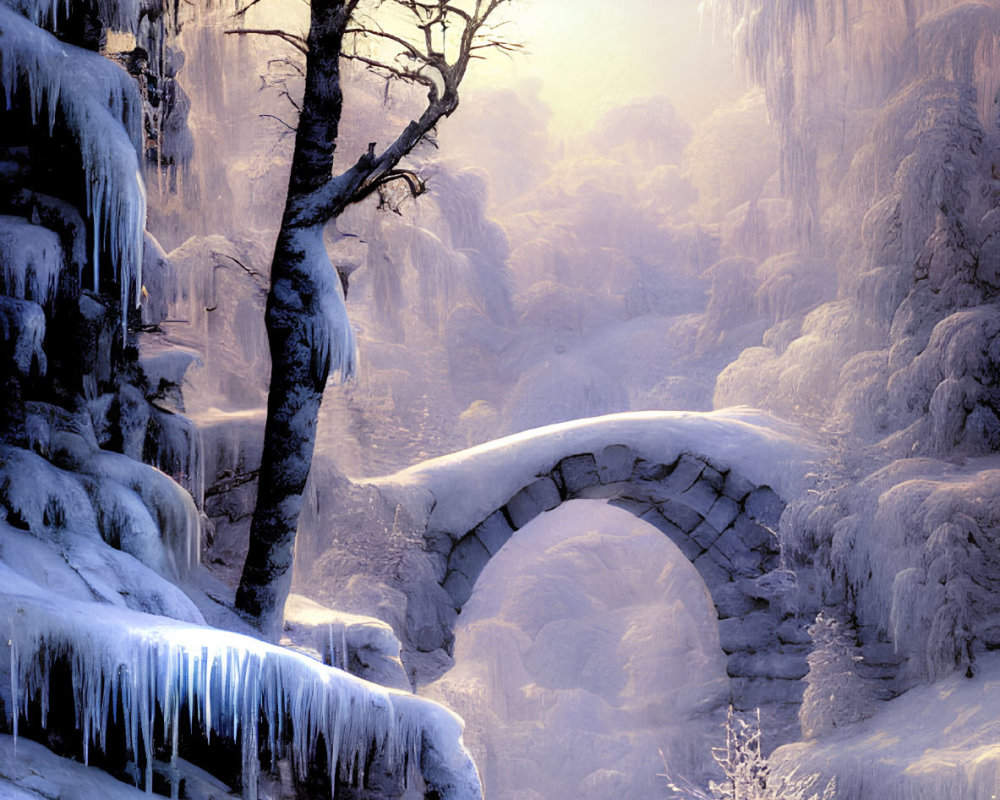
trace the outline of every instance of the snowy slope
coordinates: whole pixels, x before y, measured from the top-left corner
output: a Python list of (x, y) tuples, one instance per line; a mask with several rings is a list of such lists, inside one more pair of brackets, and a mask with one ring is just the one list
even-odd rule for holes
[(981, 660), (976, 676), (970, 680), (958, 672), (936, 683), (915, 688), (884, 705), (874, 717), (844, 729), (826, 738), (788, 745), (776, 751), (773, 758), (786, 767), (795, 767), (803, 774), (818, 773), (837, 776), (837, 800), (958, 800), (963, 799), (988, 800), (1000, 794), (1000, 658), (995, 653)]
[[(89, 750), (108, 748), (107, 713), (115, 708), (123, 747), (136, 764), (135, 782), (152, 789), (155, 742), (169, 743), (172, 781), (178, 780), (179, 735), (183, 717), (198, 721), (208, 739), (222, 737), (240, 744), (244, 798), (256, 799), (262, 750), (288, 759), (301, 780), (315, 759), (319, 740), (325, 743), (331, 786), (340, 768), (340, 778), (351, 781), (374, 751), (390, 773), (418, 763), (426, 783), (454, 800), (479, 797), (477, 770), (461, 745), (461, 721), (445, 709), (409, 694), (369, 683), (309, 657), (238, 634), (62, 596), (35, 583), (0, 562), (0, 616), (7, 621), (3, 700), (7, 724), (17, 739), (20, 714), (40, 714), (42, 728), (48, 724), (50, 680), (58, 662), (65, 660), (70, 664), (75, 717), (83, 738), (81, 756), (86, 764)], [(162, 741), (153, 726), (156, 714), (165, 721)], [(257, 741), (260, 721), (266, 720), (267, 741)]]

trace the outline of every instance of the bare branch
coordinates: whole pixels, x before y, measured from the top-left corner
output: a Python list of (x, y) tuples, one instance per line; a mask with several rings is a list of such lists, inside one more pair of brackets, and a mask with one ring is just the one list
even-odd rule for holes
[(344, 53), (341, 58), (360, 62), (374, 70), (382, 70), (400, 80), (420, 84), (426, 86), (436, 94), (438, 87), (434, 80), (428, 76), (405, 68), (395, 67), (380, 61), (361, 55)]
[[(405, 169), (395, 169), (388, 172), (380, 178), (365, 185), (358, 190), (352, 198), (351, 202), (357, 202), (384, 188), (391, 183), (399, 181), (405, 182), (409, 188), (410, 196), (417, 197), (427, 192), (426, 182), (414, 171)], [(385, 198), (379, 205), (385, 205)]]
[(269, 69), (275, 64), (282, 64), (289, 67), (299, 74), (299, 76), (304, 77), (305, 75), (303, 68), (290, 58), (281, 58), (279, 59), (270, 59), (266, 62)]
[(414, 45), (403, 38), (381, 30), (376, 30), (361, 28), (352, 28), (344, 31), (345, 35), (362, 36), (370, 36), (384, 39), (395, 42), (404, 48), (412, 59), (428, 64), (432, 63), (427, 55), (421, 51)]
[(282, 90), (279, 94), (279, 96), (284, 96), (293, 107), (301, 114), (301, 108), (298, 102), (292, 97), (284, 83), (282, 83)]
[(294, 47), (304, 55), (308, 55), (308, 48), (306, 40), (300, 37), (282, 30), (272, 29), (256, 29), (243, 28), (237, 29), (224, 30), (223, 34), (249, 35), (252, 34), (274, 36), (281, 39)]
[(525, 50), (521, 43), (496, 40), (489, 40), (480, 44), (471, 45), (469, 51), (476, 51), (484, 49), (495, 49), (508, 54)]
[(254, 6), (258, 4), (262, 0), (251, 0), (247, 5), (243, 7), (236, 10), (231, 16), (231, 18), (239, 17), (244, 15)]
[(279, 117), (273, 114), (267, 113), (262, 113), (258, 115), (261, 118), (269, 118), (277, 121), (291, 132), (295, 133), (296, 128), (289, 124)]
[(234, 263), (250, 276), (261, 290), (266, 291), (267, 287), (262, 281), (267, 279), (262, 273), (247, 266), (233, 256), (214, 250), (212, 252), (213, 256), (226, 258)]
[[(459, 104), (458, 89), (472, 58), (482, 58), (478, 53), (489, 48), (510, 54), (521, 49), (519, 45), (493, 34), (498, 26), (491, 25), (490, 15), (507, 0), (477, 0), (475, 13), (451, 7), (450, 0), (383, 0), (410, 11), (416, 21), (415, 27), (423, 31), (426, 52), (413, 42), (393, 32), (387, 32), (375, 21), (354, 19), (353, 27), (344, 29), (355, 39), (366, 34), (386, 42), (392, 42), (402, 49), (392, 64), (374, 57), (341, 51), (341, 58), (356, 61), (389, 80), (400, 80), (428, 87), (428, 104), (419, 119), (410, 122), (384, 151), (377, 155), (372, 148), (353, 166), (339, 175), (330, 177), (288, 209), (294, 219), (301, 213), (304, 219), (332, 218), (338, 215), (349, 205), (363, 199), (395, 182), (404, 181), (414, 196), (425, 191), (423, 184), (413, 171), (398, 168), (400, 161), (430, 135), (441, 119), (452, 114)], [(435, 49), (433, 28), (435, 24), (446, 24), (450, 18), (460, 30), (459, 39), (453, 46), (454, 62), (449, 62), (445, 54)], [(407, 58), (420, 65), (415, 68), (404, 65)], [(439, 74), (433, 76), (424, 71), (428, 67)]]
[[(258, 4), (262, 0), (251, 0), (246, 6), (237, 9), (234, 13), (230, 15), (230, 19), (234, 19), (244, 15), (254, 6)], [(309, 0), (299, 0), (307, 4), (308, 4)], [(189, 2), (190, 5), (196, 5), (192, 2)]]
[(456, 6), (446, 5), (448, 6), (442, 5), (439, 9), (439, 13), (438, 18), (433, 21), (440, 22), (445, 18), (447, 14), (453, 14), (464, 20), (467, 25), (470, 25), (474, 22), (473, 17), (462, 9)]

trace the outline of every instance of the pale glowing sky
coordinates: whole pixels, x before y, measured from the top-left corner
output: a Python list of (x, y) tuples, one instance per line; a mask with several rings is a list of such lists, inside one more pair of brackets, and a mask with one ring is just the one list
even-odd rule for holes
[(469, 87), (504, 84), (534, 77), (542, 80), (541, 98), (554, 109), (553, 132), (566, 133), (588, 125), (601, 113), (629, 98), (665, 93), (686, 116), (697, 117), (709, 111), (721, 100), (739, 94), (739, 84), (732, 73), (729, 47), (725, 44), (714, 45), (709, 30), (700, 30), (699, 0), (515, 0), (509, 13), (514, 21), (514, 36), (525, 43), (528, 53), (510, 58), (494, 54), (485, 62), (476, 63), (467, 77)]
[[(477, 87), (507, 87), (529, 80), (540, 86), (540, 97), (552, 110), (551, 132), (561, 137), (586, 129), (605, 112), (633, 98), (664, 93), (690, 122), (708, 113), (725, 101), (733, 100), (744, 91), (743, 83), (733, 74), (729, 42), (713, 42), (710, 18), (703, 23), (698, 10), (702, 0), (513, 0), (500, 18), (508, 20), (502, 36), (524, 44), (525, 52), (512, 56), (492, 51), (487, 58), (472, 64), (463, 84), (462, 98), (468, 100)], [(253, 25), (305, 31), (304, 4), (297, 0), (274, 0), (254, 7)], [(388, 27), (395, 13), (400, 14), (403, 35), (413, 34), (410, 16), (379, 5), (378, 24)]]

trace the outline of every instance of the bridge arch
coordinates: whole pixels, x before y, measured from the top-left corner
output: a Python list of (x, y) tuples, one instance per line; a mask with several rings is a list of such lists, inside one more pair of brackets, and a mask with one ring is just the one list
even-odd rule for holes
[[(809, 620), (795, 615), (794, 576), (782, 568), (776, 532), (786, 502), (808, 483), (805, 464), (814, 453), (799, 433), (765, 415), (743, 411), (706, 414), (655, 412), (613, 415), (540, 429), (425, 463), (378, 482), (384, 494), (407, 506), (414, 518), (423, 518), (423, 549), (433, 566), (438, 602), (449, 606), (434, 614), (440, 631), (403, 631), (401, 637), (410, 649), (426, 652), (441, 648), (451, 652), (454, 624), (484, 566), (516, 532), (540, 514), (572, 499), (603, 499), (636, 515), (668, 536), (693, 564), (706, 584), (718, 614), (720, 643), (726, 655), (732, 703), (739, 711), (757, 708), (784, 727), (792, 726), (802, 695), (809, 641), (805, 628)], [(424, 514), (414, 510), (423, 503)]]
[(741, 711), (777, 703), (796, 704), (800, 701), (808, 647), (801, 625), (780, 606), (781, 581), (790, 577), (780, 570), (780, 554), (775, 533), (785, 502), (768, 486), (758, 486), (696, 454), (685, 453), (669, 464), (644, 461), (624, 445), (608, 445), (596, 453), (577, 453), (561, 459), (550, 472), (538, 475), (502, 505), (457, 539), (429, 531), (428, 544), (447, 551), (442, 585), (459, 613), (485, 564), (521, 528), (540, 514), (572, 499), (605, 499), (662, 531), (695, 566), (709, 590), (720, 620), (720, 642), (727, 655), (727, 671), (732, 681), (732, 702)]

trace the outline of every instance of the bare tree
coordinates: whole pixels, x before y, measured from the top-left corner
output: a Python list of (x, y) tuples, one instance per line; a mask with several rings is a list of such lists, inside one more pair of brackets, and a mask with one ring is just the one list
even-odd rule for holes
[[(258, 495), (250, 533), (250, 545), (236, 598), (236, 608), (268, 635), (277, 634), (290, 584), (295, 534), (315, 442), (316, 425), (324, 388), (331, 374), (347, 380), (355, 369), (354, 340), (344, 305), (344, 288), (324, 248), (323, 229), (349, 207), (401, 180), (414, 195), (425, 191), (417, 174), (400, 166), (401, 160), (459, 106), (459, 87), (471, 62), (485, 50), (513, 51), (519, 46), (498, 37), (496, 13), (508, 0), (311, 0), (309, 31), (306, 40), (285, 31), (244, 28), (232, 32), (275, 35), (305, 55), (305, 83), (297, 127), (286, 203), (272, 261), (266, 320), (272, 366)], [(343, 59), (354, 60), (388, 79), (425, 87), (427, 102), (421, 115), (407, 125), (381, 153), (374, 142), (351, 167), (335, 175), (334, 160), (343, 103), (340, 72)]]
[(724, 729), (726, 735), (724, 747), (712, 747), (712, 756), (723, 775), (723, 781), (710, 781), (707, 789), (672, 773), (661, 750), (666, 771), (659, 776), (667, 779), (667, 788), (675, 800), (833, 800), (836, 796), (836, 781), (832, 778), (824, 785), (818, 775), (798, 776), (794, 773), (775, 772), (761, 748), (760, 712), (758, 708), (754, 715), (739, 716), (730, 705)]

